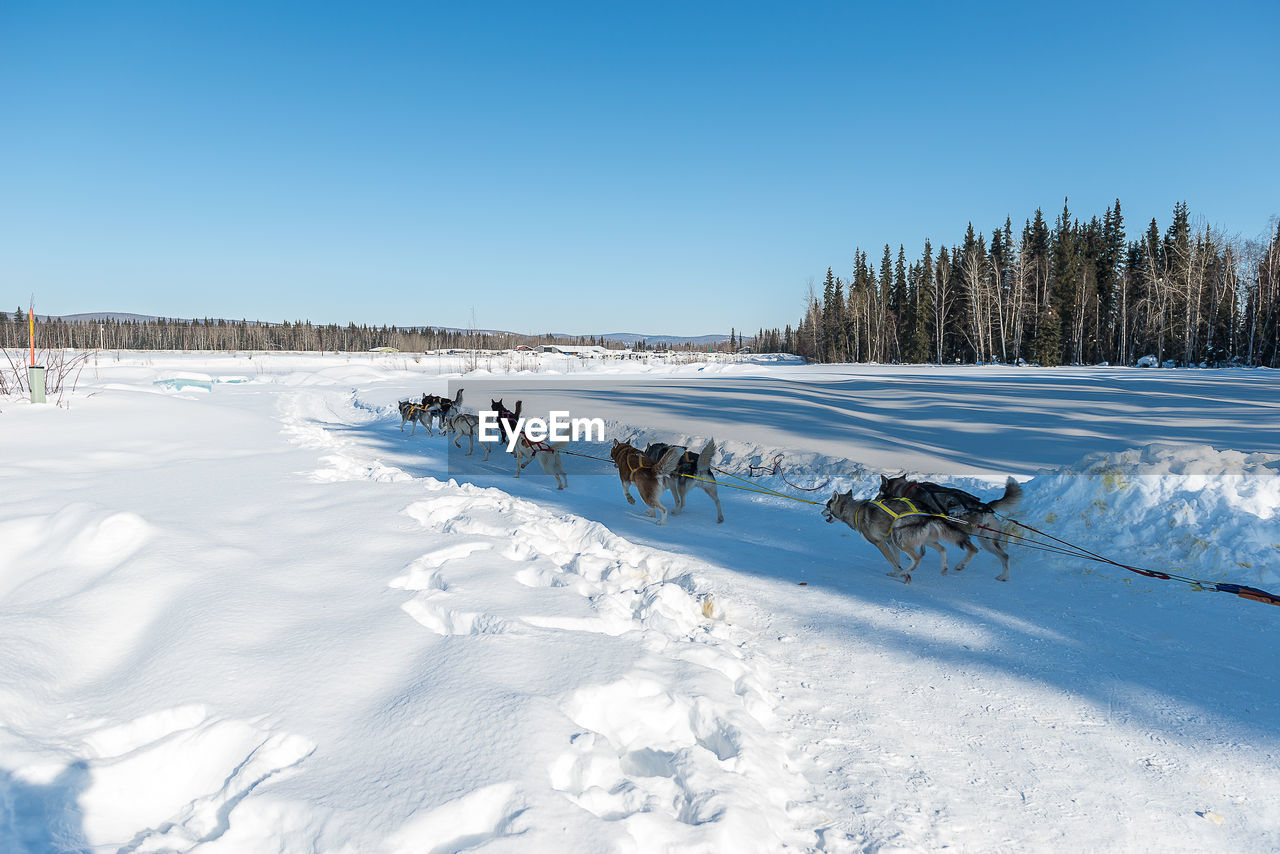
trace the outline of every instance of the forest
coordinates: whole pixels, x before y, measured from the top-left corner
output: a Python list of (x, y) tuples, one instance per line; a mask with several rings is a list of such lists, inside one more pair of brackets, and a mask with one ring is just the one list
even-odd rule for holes
[(799, 325), (760, 331), (746, 342), (754, 349), (791, 352), (819, 362), (1110, 364), (1131, 365), (1148, 355), (1161, 364), (1280, 366), (1280, 227), (1265, 240), (1245, 240), (1192, 221), (1187, 204), (1176, 204), (1170, 224), (1162, 231), (1154, 218), (1136, 240), (1127, 238), (1119, 199), (1102, 214), (1083, 221), (1072, 214), (1066, 202), (1050, 227), (1039, 208), (1016, 232), (1010, 218), (986, 235), (969, 224), (962, 241), (950, 246), (926, 240), (920, 253), (909, 261), (904, 246), (885, 245), (877, 269), (867, 253), (856, 248), (851, 272), (839, 276), (829, 267), (820, 291), (811, 283)]
[[(500, 350), (550, 343), (570, 345), (605, 345), (605, 339), (593, 336), (526, 335), (501, 331), (418, 327), (318, 324), (305, 320), (266, 323), (246, 320), (204, 319), (187, 320), (170, 318), (69, 320), (57, 317), (40, 317), (37, 311), (37, 348), (47, 349), (102, 350), (158, 350), (362, 352), (386, 347), (409, 353), (442, 350)], [(18, 348), (28, 343), (28, 310), (20, 306), (12, 313), (0, 311), (0, 346)], [(646, 349), (644, 342), (638, 342), (636, 349)]]

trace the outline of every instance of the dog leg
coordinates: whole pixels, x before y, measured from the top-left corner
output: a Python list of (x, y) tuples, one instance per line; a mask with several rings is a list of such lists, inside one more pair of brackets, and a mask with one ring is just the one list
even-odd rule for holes
[(715, 484), (707, 484), (703, 486), (703, 490), (714, 502), (717, 512), (717, 523), (723, 523), (724, 519), (721, 505)]
[(988, 550), (994, 553), (1000, 561), (1002, 566), (1002, 572), (997, 578), (997, 580), (1004, 581), (1008, 581), (1010, 577), (1009, 570), (1009, 562), (1010, 556), (1001, 543), (995, 539), (988, 539), (983, 541), (983, 546)]
[(631, 495), (630, 490), (631, 485), (629, 481), (623, 480), (624, 495), (629, 504), (633, 505), (636, 503), (635, 498)]
[(905, 571), (905, 575), (909, 577), (916, 569), (925, 556), (925, 548), (920, 548), (918, 553), (914, 548), (907, 547), (903, 547), (903, 551), (911, 557), (913, 561), (910, 567)]
[(890, 547), (886, 542), (873, 543), (881, 552), (893, 567), (893, 571), (886, 574), (890, 576), (903, 579), (905, 583), (910, 583), (910, 574), (904, 575), (896, 549)]
[[(948, 562), (945, 547), (942, 543), (936, 541), (928, 544), (939, 552), (940, 558), (941, 574), (945, 576), (948, 572)], [(963, 570), (963, 562), (957, 567), (957, 571)], [(921, 559), (925, 550), (922, 546), (921, 551)]]
[[(966, 535), (959, 543), (966, 551), (966, 555), (956, 567), (956, 572), (962, 571), (967, 564), (979, 553), (979, 550)], [(940, 550), (943, 547), (939, 546)]]
[(684, 480), (676, 476), (667, 481), (667, 488), (670, 492), (674, 503), (677, 509), (676, 512), (679, 512), (678, 508), (681, 506), (681, 499), (679, 491), (679, 481)]

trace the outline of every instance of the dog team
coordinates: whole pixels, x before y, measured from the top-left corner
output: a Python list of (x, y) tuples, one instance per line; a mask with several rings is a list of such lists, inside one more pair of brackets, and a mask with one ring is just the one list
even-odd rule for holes
[[(651, 442), (643, 452), (626, 442), (614, 441), (610, 456), (618, 471), (626, 501), (636, 504), (630, 488), (634, 484), (650, 516), (660, 525), (665, 524), (669, 512), (662, 500), (663, 493), (670, 492), (674, 506), (670, 513), (678, 514), (685, 508), (687, 492), (694, 486), (705, 492), (715, 505), (719, 524), (724, 518), (712, 464), (716, 447), (711, 439), (696, 453), (682, 446)], [(434, 436), (433, 425), (438, 426), (442, 435), (453, 435), (453, 445), (460, 449), (459, 439), (466, 436), (470, 442), (466, 456), (472, 455), (478, 439), (484, 450), (484, 461), (488, 460), (492, 447), (482, 439), (479, 416), (462, 411), (463, 388), (452, 399), (424, 393), (420, 402), (405, 400), (398, 402), (402, 431), (406, 423), (414, 422), (409, 436), (413, 436), (419, 423)], [(536, 459), (545, 473), (555, 478), (558, 490), (566, 488), (568, 483), (563, 464), (561, 442), (532, 439), (520, 428), (522, 401), (517, 401), (514, 410), (507, 409), (502, 399), (490, 399), (490, 411), (496, 414), (503, 441), (515, 459), (515, 477)]]
[[(939, 552), (942, 575), (948, 574), (947, 545), (959, 546), (966, 553), (954, 570), (959, 573), (980, 551), (974, 539), (1001, 562), (1000, 581), (1009, 581), (1009, 555), (1004, 546), (1009, 537), (997, 516), (1017, 506), (1023, 493), (1019, 484), (1009, 477), (1003, 496), (988, 503), (960, 489), (930, 482), (881, 476), (880, 490), (874, 498), (855, 499), (852, 492), (834, 492), (821, 511), (827, 522), (842, 521), (878, 549), (892, 566), (889, 575), (908, 583), (930, 547)], [(626, 441), (614, 440), (609, 456), (617, 470), (627, 502), (634, 505), (633, 486), (656, 524), (664, 526), (669, 512), (677, 514), (685, 508), (687, 492), (695, 486), (706, 493), (716, 506), (718, 524), (724, 521), (713, 464), (717, 445), (709, 439), (698, 452), (665, 443), (649, 443), (643, 451)], [(472, 454), (479, 436), (487, 462), (491, 449), (479, 430), (480, 417), (461, 411), (462, 389), (452, 399), (424, 393), (421, 402), (400, 401), (401, 431), (406, 423), (422, 424), (432, 436), (434, 423), (459, 449), (462, 436), (469, 438), (468, 456)], [(568, 486), (559, 442), (533, 440), (520, 429), (522, 401), (509, 411), (501, 399), (490, 401), (491, 412), (496, 413), (503, 440), (516, 460), (515, 477), (536, 458), (545, 473), (555, 478), (559, 490)], [(675, 507), (669, 511), (661, 499), (669, 491)], [(903, 567), (902, 554), (912, 559), (909, 566)]]

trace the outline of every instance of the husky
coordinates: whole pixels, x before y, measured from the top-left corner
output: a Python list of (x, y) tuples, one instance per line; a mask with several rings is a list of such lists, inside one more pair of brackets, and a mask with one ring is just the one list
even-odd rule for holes
[(502, 400), (491, 400), (491, 411), (496, 413), (504, 444), (510, 441), (510, 434), (519, 420), (522, 407), (522, 400), (518, 400), (514, 411), (506, 409)]
[(433, 401), (427, 405), (425, 414), (429, 430), (432, 419), (438, 420), (442, 435), (446, 435), (450, 432), (449, 421), (450, 414), (456, 411), (462, 401), (463, 389), (459, 389), (453, 400), (437, 395)]
[[(446, 420), (447, 430), (453, 434), (453, 445), (460, 449), (459, 439), (463, 436), (469, 437), (470, 447), (466, 455), (469, 456), (473, 454), (476, 441), (476, 437), (479, 433), (479, 416), (463, 412), (455, 407), (450, 410)], [(487, 461), (492, 449), (492, 443), (480, 441), (485, 453), (483, 460)]]
[(521, 431), (516, 441), (514, 453), (516, 461), (515, 477), (519, 478), (521, 470), (536, 458), (544, 472), (555, 477), (558, 489), (565, 489), (567, 485), (567, 477), (564, 470), (561, 454), (555, 443), (547, 441), (532, 441)]
[(668, 449), (674, 448), (681, 452), (676, 469), (673, 473), (661, 477), (663, 489), (670, 489), (675, 504), (672, 514), (678, 514), (684, 509), (687, 491), (692, 487), (700, 488), (714, 501), (717, 511), (717, 523), (723, 523), (724, 519), (721, 504), (718, 498), (715, 476), (710, 467), (717, 447), (712, 439), (707, 441), (699, 453), (690, 452), (686, 447), (668, 445), (664, 443), (649, 443), (643, 454), (652, 463), (657, 464)]
[[(912, 501), (898, 498), (854, 500), (851, 490), (843, 495), (835, 491), (824, 507), (822, 513), (828, 524), (840, 519), (883, 553), (893, 568), (889, 575), (910, 584), (912, 573), (923, 559), (926, 545), (939, 551), (943, 576), (949, 572), (944, 542), (963, 547), (967, 553), (954, 570), (960, 572), (978, 551), (961, 525), (944, 518), (917, 509)], [(898, 554), (899, 550), (912, 557), (913, 562), (909, 568), (903, 569)]]
[(655, 463), (638, 449), (632, 446), (629, 441), (621, 442), (615, 439), (610, 455), (618, 471), (628, 503), (635, 505), (635, 500), (630, 491), (632, 483), (636, 485), (641, 498), (648, 508), (645, 514), (655, 518), (658, 525), (665, 525), (668, 512), (660, 499), (665, 487), (664, 479), (670, 477), (676, 470), (680, 456), (680, 449), (669, 447)]
[(412, 422), (411, 437), (415, 434), (417, 425), (421, 422), (431, 434), (430, 419), (427, 413), (428, 407), (440, 398), (433, 395), (424, 394), (420, 402), (413, 402), (412, 400), (400, 401), (398, 407), (402, 420), (400, 428), (402, 432), (405, 423)]
[(941, 514), (966, 523), (984, 548), (996, 556), (1001, 562), (1002, 572), (996, 580), (1009, 581), (1009, 555), (1003, 546), (1008, 537), (995, 513), (1014, 509), (1020, 502), (1023, 493), (1020, 485), (1012, 478), (1007, 478), (1004, 496), (988, 503), (962, 490), (929, 482), (912, 481), (903, 475), (890, 478), (881, 475), (880, 497), (909, 499), (925, 512)]
[[(558, 489), (567, 488), (567, 479), (559, 449), (551, 442), (533, 442), (522, 432), (516, 436), (513, 454), (516, 461), (515, 477), (519, 478), (521, 470), (536, 458), (544, 472), (555, 477)], [(504, 443), (510, 446), (522, 409), (522, 401), (518, 400), (514, 411), (507, 410), (502, 400), (491, 400), (491, 408), (498, 416), (498, 420)]]
[(398, 409), (402, 419), (400, 430), (402, 431), (405, 424), (412, 420), (415, 422), (415, 430), (416, 428), (416, 418), (419, 405), (410, 400), (403, 400), (398, 402)]

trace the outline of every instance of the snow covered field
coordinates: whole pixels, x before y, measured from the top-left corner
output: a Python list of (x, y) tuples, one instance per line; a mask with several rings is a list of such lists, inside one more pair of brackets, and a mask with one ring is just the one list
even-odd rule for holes
[(505, 453), (460, 474), (441, 437), (400, 431), (396, 400), (463, 385), (471, 410), (499, 389), (543, 415), (558, 394), (644, 440), (717, 438), (721, 465), (736, 471), (782, 454), (791, 481), (872, 492), (880, 471), (939, 475), (988, 497), (1009, 472), (1023, 478), (1027, 498), (1014, 516), (1118, 559), (1208, 580), (1280, 588), (1280, 376), (1273, 372), (611, 363), (544, 357), (491, 361), (460, 379), (464, 358), (355, 355), (111, 353), (87, 367), (67, 409), (0, 398), (0, 851), (400, 852), (917, 851), (1273, 851), (1280, 847), (1280, 608), (1016, 547), (1009, 584), (986, 552), (960, 575), (939, 576), (930, 557), (909, 587), (886, 576), (883, 557), (844, 525), (825, 525), (815, 506), (721, 487), (725, 523), (701, 492), (663, 528), (626, 502), (606, 465), (577, 460), (565, 492), (533, 465), (516, 481)]

